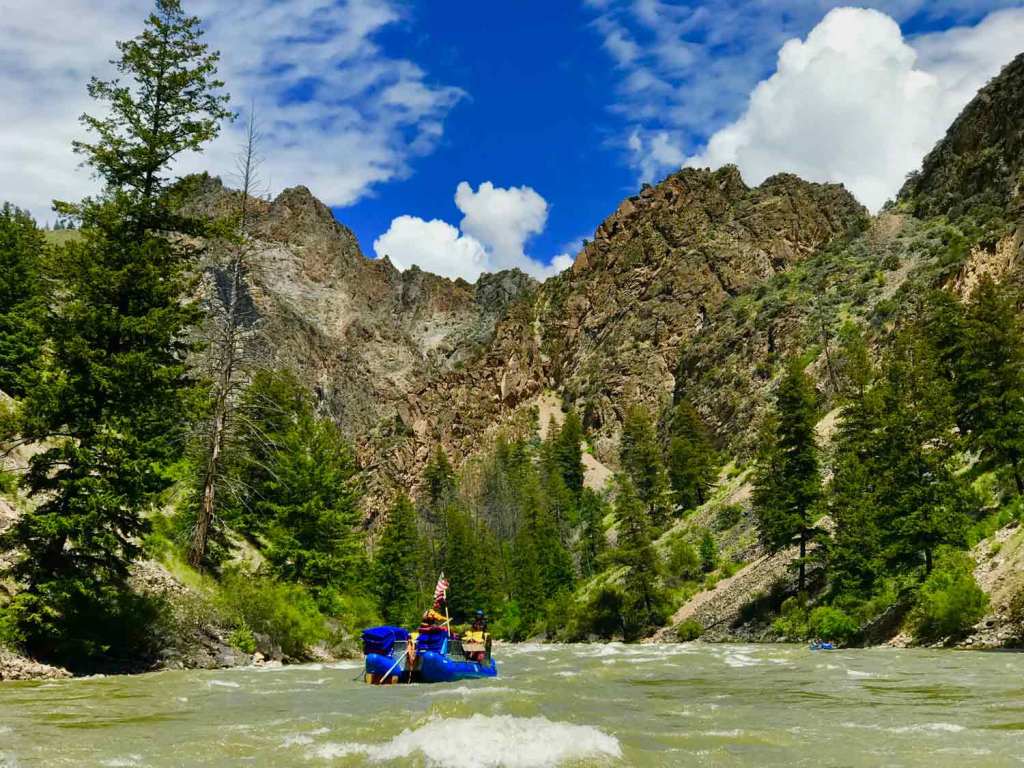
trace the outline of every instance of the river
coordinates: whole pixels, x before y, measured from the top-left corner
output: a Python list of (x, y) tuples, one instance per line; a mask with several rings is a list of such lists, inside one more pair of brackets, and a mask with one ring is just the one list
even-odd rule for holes
[(376, 765), (531, 768), (535, 766), (928, 766), (1007, 766), (1024, 764), (1024, 654), (880, 649), (815, 653), (797, 646), (693, 644), (661, 646), (588, 645), (568, 646), (523, 645), (499, 648), (500, 678), (447, 685), (370, 688), (356, 681), (358, 662), (266, 669), (166, 672), (137, 676), (0, 684), (0, 767), (47, 766), (350, 766)]

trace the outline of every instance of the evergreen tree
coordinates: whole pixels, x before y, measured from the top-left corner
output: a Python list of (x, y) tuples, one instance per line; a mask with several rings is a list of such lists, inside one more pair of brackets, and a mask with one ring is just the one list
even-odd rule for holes
[(28, 368), (42, 352), (43, 334), (42, 326), (46, 303), (44, 297), (41, 264), (45, 246), (45, 237), (27, 213), (5, 203), (0, 210), (0, 391), (14, 397), (21, 397), (26, 391)]
[(966, 311), (963, 326), (962, 356), (958, 362), (958, 393), (960, 397), (961, 422), (968, 434), (968, 445), (978, 450), (984, 460), (1009, 466), (1018, 496), (1024, 493), (1024, 469), (1021, 465), (1024, 454), (1024, 330), (1015, 295), (985, 275), (976, 287)]
[(882, 560), (882, 531), (879, 515), (878, 481), (883, 471), (878, 457), (881, 425), (883, 414), (877, 390), (873, 389), (875, 374), (863, 336), (855, 327), (845, 327), (840, 333), (841, 343), (838, 364), (845, 396), (834, 440), (833, 475), (829, 489), (828, 506), (835, 525), (830, 552), (834, 583), (838, 592), (870, 594), (876, 578), (885, 569)]
[(583, 438), (582, 422), (574, 410), (570, 410), (566, 416), (562, 426), (557, 435), (554, 447), (554, 459), (559, 469), (564, 484), (574, 495), (578, 499), (583, 490), (584, 476), (581, 445)]
[(603, 521), (608, 512), (607, 505), (601, 495), (586, 487), (581, 494), (580, 507), (580, 529), (577, 548), (580, 572), (585, 579), (598, 573), (598, 559), (605, 550), (607, 545)]
[(267, 531), (267, 560), (278, 577), (308, 585), (318, 595), (327, 591), (360, 589), (365, 583), (366, 564), (362, 521), (360, 480), (355, 455), (334, 423), (306, 413), (288, 430), (270, 456), (269, 479), (260, 490), (257, 512), (270, 522)]
[(403, 494), (393, 503), (376, 555), (375, 570), (380, 599), (381, 613), (387, 623), (401, 626), (415, 623), (424, 604), (424, 581), (422, 577), (424, 564), (422, 543), (415, 509), (408, 497)]
[(648, 629), (660, 623), (663, 598), (658, 581), (657, 558), (652, 544), (647, 512), (631, 480), (625, 473), (616, 477), (616, 500), (615, 505), (618, 527), (617, 560), (628, 567), (623, 582), (626, 601), (625, 622), (631, 636), (639, 636)]
[(965, 490), (953, 472), (952, 462), (958, 451), (954, 406), (949, 383), (941, 376), (938, 355), (918, 326), (911, 326), (898, 336), (888, 355), (880, 388), (881, 408), (885, 416), (878, 440), (879, 504), (888, 516), (885, 526), (887, 559), (893, 567), (915, 567), (923, 557), (926, 573), (931, 571), (935, 549), (942, 544), (964, 547), (969, 523)]
[(814, 388), (798, 358), (793, 358), (789, 363), (778, 388), (773, 434), (768, 434), (762, 446), (755, 478), (754, 505), (759, 530), (762, 540), (770, 551), (779, 551), (797, 540), (799, 545), (799, 590), (804, 591), (806, 584), (806, 548), (815, 533), (814, 520), (821, 489), (815, 429), (817, 420)]
[(660, 530), (667, 523), (669, 516), (669, 486), (653, 421), (648, 411), (643, 406), (633, 406), (627, 412), (623, 422), (620, 444), (620, 459), (623, 469), (630, 478), (637, 494), (646, 509), (651, 525)]
[(438, 444), (424, 471), (424, 479), (427, 509), (433, 515), (437, 515), (454, 500), (457, 489), (457, 479), (444, 447)]
[(168, 215), (165, 192), (171, 160), (188, 151), (200, 151), (219, 134), (221, 121), (232, 116), (226, 107), (230, 97), (220, 91), (224, 83), (216, 78), (219, 55), (202, 42), (201, 20), (184, 14), (179, 0), (156, 0), (154, 12), (148, 16), (143, 32), (134, 39), (116, 43), (120, 56), (114, 63), (120, 78), (106, 81), (93, 77), (88, 87), (91, 98), (108, 105), (102, 117), (83, 115), (82, 122), (94, 135), (94, 141), (74, 141), (74, 148), (110, 187), (126, 194), (138, 228), (162, 229)]
[(710, 530), (705, 529), (700, 540), (699, 551), (701, 570), (705, 573), (709, 573), (717, 568), (718, 562), (718, 548), (713, 535)]
[(237, 418), (242, 426), (238, 449), (226, 460), (229, 464), (227, 483), (232, 490), (221, 502), (224, 519), (242, 533), (252, 537), (264, 532), (272, 520), (266, 517), (258, 506), (268, 485), (273, 481), (273, 459), (283, 445), (289, 432), (302, 420), (308, 421), (313, 418), (313, 404), (309, 393), (292, 370), (285, 369), (256, 371), (240, 398)]
[(672, 408), (667, 421), (667, 471), (676, 507), (683, 510), (695, 508), (705, 502), (716, 478), (718, 463), (708, 430), (692, 405), (683, 398)]
[(89, 93), (105, 104), (105, 118), (82, 117), (96, 141), (75, 145), (105, 184), (103, 196), (60, 209), (81, 221), (81, 237), (56, 249), (46, 272), (55, 298), (43, 324), (50, 346), (23, 404), (22, 436), (49, 446), (32, 458), (25, 484), (39, 503), (4, 534), (1, 544), (17, 551), (11, 575), (25, 587), (15, 599), (14, 617), (30, 653), (76, 664), (107, 649), (114, 622), (137, 620), (125, 611), (128, 567), (138, 554), (138, 543), (147, 527), (142, 514), (169, 482), (159, 469), (173, 458), (180, 440), (188, 381), (184, 359), (188, 349), (186, 329), (196, 321), (197, 311), (189, 300), (195, 252), (184, 241), (167, 238), (163, 232), (188, 229), (186, 221), (170, 215), (164, 191), (170, 162), (185, 150), (197, 150), (216, 135), (220, 120), (227, 115), (215, 75), (217, 56), (203, 45), (198, 20), (183, 15), (176, 0), (160, 0), (140, 37), (118, 45), (121, 56), (115, 63), (126, 82), (92, 80)]

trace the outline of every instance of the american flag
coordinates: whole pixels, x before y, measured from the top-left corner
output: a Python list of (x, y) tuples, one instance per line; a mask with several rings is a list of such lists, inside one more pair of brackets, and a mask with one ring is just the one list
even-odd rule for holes
[(435, 588), (434, 599), (435, 604), (446, 598), (446, 594), (449, 584), (445, 578), (443, 572), (442, 572), (439, 577), (437, 584)]

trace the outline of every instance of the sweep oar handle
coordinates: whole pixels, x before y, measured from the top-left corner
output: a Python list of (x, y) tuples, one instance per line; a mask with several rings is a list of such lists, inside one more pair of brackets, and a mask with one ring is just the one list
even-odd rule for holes
[(390, 677), (392, 671), (406, 658), (408, 651), (405, 651), (399, 658), (391, 668), (385, 674), (381, 679), (380, 684), (382, 685), (384, 681)]

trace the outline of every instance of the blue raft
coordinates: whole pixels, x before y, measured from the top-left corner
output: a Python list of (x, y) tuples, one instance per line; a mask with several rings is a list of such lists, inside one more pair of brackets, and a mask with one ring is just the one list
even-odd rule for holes
[(421, 631), (415, 639), (414, 663), (408, 665), (410, 633), (403, 628), (383, 626), (364, 630), (363, 637), (366, 682), (373, 684), (382, 684), (411, 682), (430, 683), (448, 682), (497, 676), (497, 666), (493, 659), (483, 662), (466, 659), (456, 643), (452, 643), (447, 631)]

